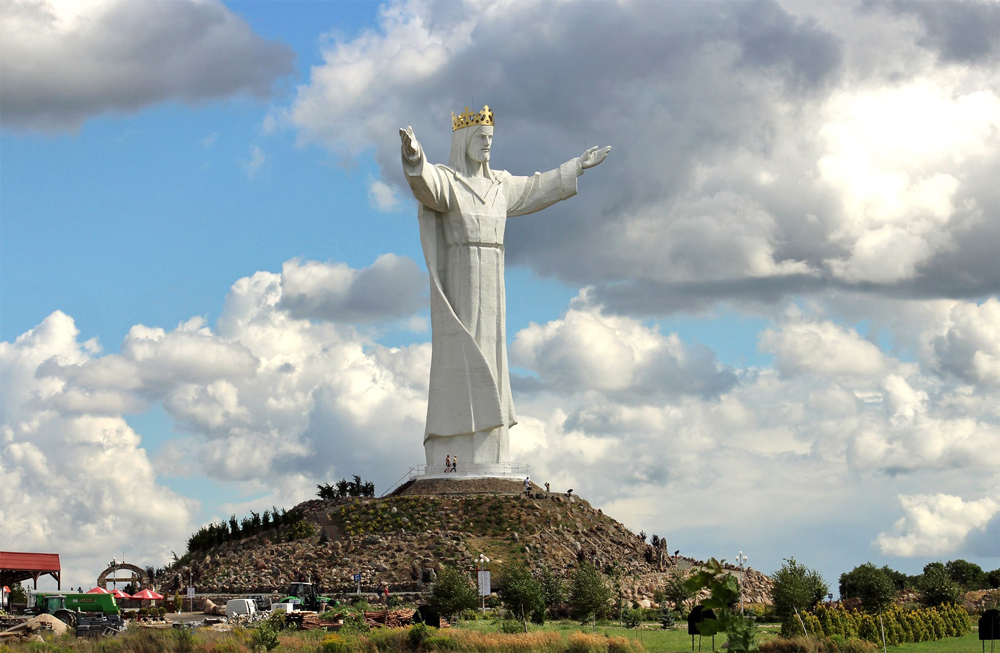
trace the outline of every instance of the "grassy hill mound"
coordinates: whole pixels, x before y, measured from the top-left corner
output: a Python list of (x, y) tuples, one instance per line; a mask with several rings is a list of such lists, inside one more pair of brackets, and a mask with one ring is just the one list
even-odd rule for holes
[[(446, 481), (422, 480), (400, 489), (396, 497), (313, 500), (300, 504), (293, 509), (302, 521), (243, 539), (192, 552), (162, 575), (164, 588), (180, 587), (192, 575), (200, 592), (239, 593), (281, 591), (289, 583), (305, 576), (331, 592), (354, 592), (353, 574), (362, 573), (362, 590), (375, 591), (386, 582), (394, 592), (420, 592), (444, 565), (473, 570), (480, 552), (497, 564), (517, 558), (536, 570), (546, 566), (559, 576), (568, 577), (582, 560), (589, 560), (600, 569), (619, 568), (627, 599), (649, 601), (667, 573), (699, 564), (695, 559), (670, 557), (663, 548), (655, 548), (579, 496), (535, 491), (529, 496), (519, 493), (520, 482), (489, 479), (479, 483), (450, 479)], [(749, 602), (769, 602), (769, 578), (750, 570), (745, 580)]]

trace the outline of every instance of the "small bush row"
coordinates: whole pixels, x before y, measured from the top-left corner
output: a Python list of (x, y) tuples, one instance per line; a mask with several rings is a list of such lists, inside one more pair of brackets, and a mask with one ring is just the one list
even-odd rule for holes
[[(939, 640), (945, 637), (955, 637), (964, 635), (972, 631), (972, 623), (964, 609), (956, 605), (949, 605), (905, 611), (895, 605), (882, 613), (882, 622), (880, 627), (879, 616), (854, 610), (848, 611), (841, 607), (828, 607), (820, 604), (814, 613), (801, 613), (807, 634), (826, 637), (857, 638), (878, 643), (882, 642), (882, 629), (884, 628), (886, 644), (894, 646), (905, 643)], [(793, 637), (803, 635), (802, 626), (794, 616), (782, 623), (782, 636)]]

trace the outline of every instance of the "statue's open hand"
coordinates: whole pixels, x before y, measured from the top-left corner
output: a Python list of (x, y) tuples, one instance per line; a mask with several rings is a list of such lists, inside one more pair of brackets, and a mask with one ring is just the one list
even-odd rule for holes
[(405, 159), (411, 163), (415, 163), (419, 160), (421, 149), (420, 145), (413, 133), (412, 129), (409, 125), (408, 127), (399, 129), (402, 145), (402, 153)]
[(595, 146), (586, 150), (579, 159), (582, 168), (585, 169), (593, 167), (603, 162), (610, 152), (612, 148), (608, 146), (601, 148)]

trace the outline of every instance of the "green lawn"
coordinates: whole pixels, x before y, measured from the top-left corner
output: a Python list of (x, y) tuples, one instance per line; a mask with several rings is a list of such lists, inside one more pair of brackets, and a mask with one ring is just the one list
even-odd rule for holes
[[(649, 653), (682, 653), (691, 651), (691, 637), (687, 633), (686, 626), (678, 626), (669, 630), (663, 630), (658, 624), (646, 623), (643, 627), (637, 630), (621, 628), (616, 625), (598, 625), (594, 632), (617, 636), (624, 636), (641, 642)], [(592, 632), (590, 627), (583, 627), (576, 621), (551, 621), (542, 626), (529, 624), (529, 630), (557, 631), (566, 639), (571, 633), (579, 631)], [(487, 620), (458, 622), (460, 628), (489, 632), (496, 631), (496, 626)], [(774, 638), (781, 626), (765, 624), (761, 629), (761, 642)], [(712, 651), (712, 638), (706, 637), (700, 641), (702, 651)], [(715, 650), (725, 651), (721, 647), (726, 640), (725, 635), (718, 635), (715, 639)], [(698, 650), (699, 638), (695, 637), (695, 651)]]
[[(689, 653), (692, 649), (691, 636), (687, 635), (686, 627), (679, 626), (669, 630), (663, 630), (657, 624), (647, 623), (642, 629), (636, 630), (621, 628), (616, 625), (598, 625), (595, 632), (624, 637), (640, 641), (649, 653)], [(890, 653), (973, 653), (982, 651), (982, 646), (975, 632), (960, 638), (946, 638), (942, 640), (909, 644), (889, 648)], [(583, 630), (590, 633), (591, 627), (584, 628), (576, 621), (550, 621), (543, 626), (529, 625), (530, 630), (558, 631), (566, 639), (571, 633)], [(459, 622), (459, 628), (489, 632), (496, 631), (496, 626), (487, 620)], [(776, 624), (763, 624), (759, 629), (761, 643), (774, 638), (780, 630), (780, 626)], [(722, 645), (726, 640), (724, 635), (720, 635), (715, 638), (715, 651), (725, 652)], [(712, 651), (712, 638), (702, 638), (701, 643), (701, 651)], [(699, 640), (695, 637), (695, 651), (698, 651)], [(1000, 653), (1000, 641), (993, 652)], [(988, 642), (985, 651), (990, 651)]]

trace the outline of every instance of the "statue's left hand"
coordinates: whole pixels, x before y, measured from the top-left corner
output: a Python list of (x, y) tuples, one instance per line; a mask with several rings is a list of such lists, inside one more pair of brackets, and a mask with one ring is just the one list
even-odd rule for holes
[(609, 146), (602, 148), (595, 146), (586, 150), (579, 158), (581, 168), (585, 169), (593, 167), (603, 162), (610, 152), (612, 148)]

